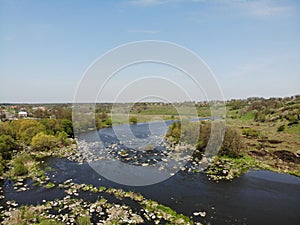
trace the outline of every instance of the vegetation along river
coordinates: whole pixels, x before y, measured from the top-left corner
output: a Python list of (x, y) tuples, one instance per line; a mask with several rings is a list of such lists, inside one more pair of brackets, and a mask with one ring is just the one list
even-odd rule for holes
[[(45, 159), (45, 165), (51, 167), (51, 170), (46, 172), (51, 181), (56, 184), (63, 183), (67, 180), (72, 179), (72, 182), (80, 184), (82, 183), (108, 187), (121, 188), (126, 191), (132, 191), (140, 193), (147, 198), (152, 199), (160, 203), (170, 207), (177, 212), (193, 218), (194, 221), (199, 221), (203, 223), (220, 224), (300, 224), (300, 178), (290, 175), (261, 170), (255, 171), (251, 171), (231, 181), (224, 181), (216, 182), (208, 179), (204, 173), (195, 173), (187, 171), (180, 171), (165, 181), (156, 184), (145, 186), (131, 186), (123, 185), (110, 181), (97, 173), (89, 166), (87, 162), (81, 163), (70, 161), (65, 158), (56, 158), (50, 157)], [(39, 186), (34, 186), (31, 180), (27, 179), (25, 183), (28, 185), (29, 189), (23, 192), (18, 192), (14, 190), (12, 182), (5, 181), (4, 186), (4, 194), (5, 198), (1, 200), (1, 204), (9, 200), (15, 200), (20, 205), (42, 203), (44, 200), (49, 201), (58, 198), (63, 198), (67, 194), (56, 186), (51, 189)], [(149, 136), (150, 132), (158, 132), (155, 137), (159, 138), (164, 133), (166, 128), (159, 129), (160, 125), (150, 127), (148, 122), (143, 124), (130, 125), (130, 129), (141, 138)], [(116, 136), (115, 138), (113, 128), (106, 128), (99, 131), (100, 137), (103, 137), (106, 147), (110, 147), (114, 144), (116, 151), (119, 151)], [(90, 201), (94, 201), (100, 198), (101, 193), (89, 193), (79, 192), (78, 198), (82, 198)], [(141, 155), (140, 160), (144, 163), (148, 159), (154, 156), (145, 155)], [(204, 217), (193, 214), (200, 211), (206, 213)], [(163, 147), (153, 149), (158, 152), (163, 151)], [(137, 206), (131, 205), (132, 209)], [(85, 139), (88, 140), (88, 133)], [(131, 155), (130, 150), (126, 149)], [(92, 136), (89, 140), (93, 140)]]

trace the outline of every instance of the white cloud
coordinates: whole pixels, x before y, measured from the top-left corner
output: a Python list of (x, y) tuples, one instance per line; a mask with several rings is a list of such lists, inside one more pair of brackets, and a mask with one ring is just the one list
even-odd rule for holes
[(131, 0), (129, 3), (132, 5), (144, 7), (156, 6), (158, 5), (179, 3), (182, 4), (190, 4), (188, 3), (197, 4), (205, 4), (212, 7), (212, 9), (224, 11), (224, 12), (228, 13), (228, 10), (236, 15), (246, 15), (254, 17), (265, 17), (263, 18), (274, 16), (289, 15), (297, 10), (295, 9), (295, 5), (293, 5), (287, 1), (282, 1), (260, 0)]
[(254, 0), (250, 1), (244, 0), (234, 0), (230, 1), (220, 0), (189, 0), (195, 4), (199, 4), (205, 7), (193, 7), (194, 9), (187, 11), (187, 17), (189, 21), (199, 23), (208, 22), (215, 18), (231, 18), (236, 19), (245, 18), (263, 20), (268, 20), (278, 18), (284, 18), (295, 15), (299, 12), (300, 9), (299, 4), (294, 4), (288, 1), (284, 1)]
[(288, 15), (293, 12), (293, 8), (291, 5), (287, 5), (281, 4), (284, 2), (279, 2), (266, 0), (258, 1), (259, 0), (256, 0), (252, 1), (233, 1), (225, 3), (230, 7), (236, 10), (239, 10), (241, 13), (256, 17), (264, 17), (277, 16)]

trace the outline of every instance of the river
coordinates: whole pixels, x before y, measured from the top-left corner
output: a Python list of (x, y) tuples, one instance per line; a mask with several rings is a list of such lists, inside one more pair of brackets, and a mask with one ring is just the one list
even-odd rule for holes
[[(74, 183), (81, 183), (92, 184), (96, 186), (102, 186), (120, 188), (141, 193), (146, 197), (157, 201), (162, 204), (169, 206), (177, 212), (188, 216), (193, 216), (193, 219), (203, 223), (218, 224), (300, 224), (300, 178), (289, 175), (260, 170), (261, 171), (251, 171), (232, 181), (225, 181), (217, 182), (209, 180), (204, 173), (189, 173), (184, 171), (180, 171), (165, 181), (156, 184), (145, 186), (130, 186), (118, 184), (111, 181), (98, 174), (86, 163), (80, 164), (66, 159), (52, 158), (47, 158), (45, 161), (53, 170), (46, 172), (52, 181), (57, 184), (72, 178)], [(5, 199), (1, 200), (1, 203), (8, 200), (15, 200), (20, 204), (33, 204), (42, 203), (43, 200), (52, 200), (65, 196), (64, 191), (58, 188), (48, 189), (38, 186), (33, 186), (30, 179), (26, 181), (30, 188), (24, 192), (16, 192), (13, 188), (12, 184), (8, 182), (4, 185), (4, 191)], [(149, 134), (149, 129), (145, 129), (140, 125), (132, 125), (131, 130), (136, 128), (141, 136)], [(92, 201), (100, 197), (95, 194), (91, 194), (87, 196), (79, 196)], [(205, 211), (207, 215), (203, 218), (192, 214), (196, 211)], [(107, 139), (107, 134), (113, 131), (108, 128), (105, 132)]]

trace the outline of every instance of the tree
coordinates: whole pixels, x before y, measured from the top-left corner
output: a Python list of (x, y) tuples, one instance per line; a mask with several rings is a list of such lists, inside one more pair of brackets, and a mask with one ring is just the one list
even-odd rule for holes
[(32, 114), (33, 114), (33, 117), (38, 118), (45, 118), (49, 117), (49, 114), (47, 110), (41, 109), (40, 108), (35, 110), (34, 110)]
[(71, 120), (67, 119), (62, 119), (61, 122), (62, 130), (66, 132), (67, 133), (69, 137), (74, 137), (73, 129), (73, 125)]
[(35, 136), (32, 139), (31, 145), (32, 149), (38, 151), (54, 149), (56, 147), (58, 147), (57, 139), (52, 135), (48, 135), (42, 132), (40, 133), (39, 133)]
[(4, 122), (0, 123), (0, 136), (6, 134), (4, 135), (8, 135), (12, 136), (12, 132), (13, 132), (11, 127), (9, 123), (10, 122)]
[(5, 160), (7, 160), (11, 159), (12, 154), (12, 150), (14, 150), (17, 146), (15, 141), (11, 136), (7, 135), (1, 135), (0, 138), (0, 153)]
[(23, 119), (24, 120), (19, 120), (19, 127), (17, 135), (18, 137), (24, 144), (29, 145), (31, 142), (33, 137), (37, 134), (41, 132), (46, 132), (46, 130), (44, 126), (40, 123), (37, 121), (33, 120)]
[(60, 106), (54, 106), (52, 110), (52, 115), (57, 119), (64, 119), (71, 120), (72, 118), (72, 110), (66, 106), (62, 105), (58, 105)]
[(54, 119), (44, 118), (45, 119), (41, 119), (40, 122), (45, 127), (46, 131), (47, 134), (51, 134), (53, 135), (62, 130), (61, 124), (60, 124), (58, 120)]

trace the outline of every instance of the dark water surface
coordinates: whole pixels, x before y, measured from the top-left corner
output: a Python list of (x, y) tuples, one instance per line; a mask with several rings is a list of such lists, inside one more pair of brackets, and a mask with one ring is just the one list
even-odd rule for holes
[[(133, 187), (120, 185), (109, 181), (99, 175), (85, 163), (80, 164), (63, 159), (49, 158), (46, 163), (56, 171), (50, 172), (50, 178), (57, 183), (62, 183), (66, 180), (72, 178), (74, 183), (82, 183), (115, 187), (142, 193), (146, 197), (155, 200), (172, 208), (178, 212), (190, 216), (196, 211), (206, 211), (207, 215), (204, 219), (196, 217), (194, 219), (203, 222), (210, 222), (213, 224), (300, 224), (300, 179), (293, 176), (280, 174), (266, 171), (258, 171), (250, 172), (232, 181), (220, 182), (218, 183), (208, 180), (205, 174), (201, 173), (195, 174), (188, 174), (184, 172), (180, 172), (166, 181), (158, 184), (142, 187)], [(51, 200), (65, 196), (64, 191), (56, 188), (52, 189), (48, 189), (32, 186), (29, 191), (21, 192), (15, 192), (11, 186), (6, 186), (4, 192), (7, 200), (15, 199), (19, 204), (31, 204), (42, 203), (42, 200)], [(98, 196), (94, 195), (89, 200), (96, 200)]]
[[(55, 170), (46, 173), (54, 183), (58, 184), (70, 179), (75, 183), (83, 183), (109, 187), (121, 188), (127, 191), (129, 190), (141, 193), (146, 197), (154, 200), (162, 204), (169, 206), (177, 212), (188, 216), (193, 216), (193, 219), (204, 223), (219, 224), (288, 224), (286, 225), (300, 224), (300, 178), (289, 175), (282, 174), (266, 171), (253, 171), (231, 181), (216, 182), (208, 180), (205, 174), (201, 173), (194, 174), (181, 171), (163, 182), (148, 186), (134, 187), (122, 185), (112, 182), (99, 175), (86, 163), (81, 164), (64, 159), (52, 158), (48, 158), (45, 163)], [(24, 192), (16, 192), (13, 188), (11, 184), (7, 184), (4, 188), (5, 199), (1, 200), (2, 203), (7, 200), (15, 200), (20, 204), (31, 204), (42, 203), (43, 200), (53, 200), (57, 198), (61, 198), (65, 196), (64, 190), (56, 188), (50, 189), (32, 186), (28, 179), (30, 189)], [(80, 197), (93, 201), (100, 197), (96, 194), (85, 194), (81, 193)], [(141, 125), (136, 127), (140, 135), (149, 134), (149, 129), (144, 129)], [(206, 211), (206, 218), (196, 217), (192, 214), (196, 211)], [(105, 131), (106, 138), (108, 138), (110, 130)]]

